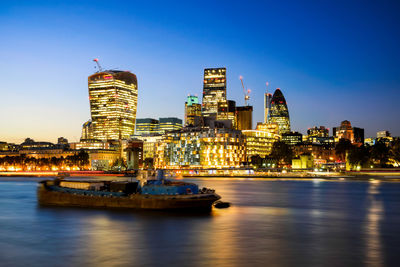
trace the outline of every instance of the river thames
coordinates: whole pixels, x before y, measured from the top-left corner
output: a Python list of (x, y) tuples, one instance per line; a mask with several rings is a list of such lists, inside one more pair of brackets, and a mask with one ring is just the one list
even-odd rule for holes
[(400, 266), (400, 182), (390, 182), (373, 183), (366, 181), (356, 181), (292, 180), (284, 181), (260, 179), (231, 179), (217, 178), (185, 179), (203, 186), (213, 188), (222, 196), (222, 200), (231, 202), (232, 206), (226, 209), (215, 209), (209, 214), (198, 215), (161, 212), (116, 211), (96, 209), (44, 207), (37, 206), (36, 191), (38, 178), (0, 178), (0, 266), (163, 266), (167, 265), (188, 266), (376, 266)]

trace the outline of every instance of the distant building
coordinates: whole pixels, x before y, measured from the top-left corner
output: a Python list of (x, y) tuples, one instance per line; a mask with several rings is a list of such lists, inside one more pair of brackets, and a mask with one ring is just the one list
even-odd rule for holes
[(91, 120), (89, 120), (82, 125), (82, 129), (81, 140), (93, 139), (93, 125)]
[(389, 131), (378, 131), (377, 134), (377, 138), (381, 138), (390, 137), (391, 135)]
[(63, 137), (59, 137), (57, 143), (59, 145), (68, 145), (68, 140), (67, 139)]
[(154, 119), (150, 118), (141, 118), (136, 120), (136, 127), (135, 134), (137, 135), (141, 135), (158, 134), (159, 132), (159, 120)]
[(167, 132), (174, 131), (182, 129), (182, 120), (178, 118), (174, 117), (168, 117), (164, 118), (159, 118), (159, 123), (160, 121), (159, 128), (159, 133), (162, 134), (163, 134)]
[(282, 134), (282, 141), (287, 144), (292, 146), (302, 142), (302, 134), (298, 132), (290, 132)]
[(136, 139), (132, 140), (129, 140), (127, 146), (124, 150), (126, 152), (126, 156), (127, 168), (129, 170), (135, 169), (139, 169), (143, 164), (143, 141)]
[(264, 123), (269, 123), (269, 118), (270, 114), (271, 104), (272, 94), (268, 93), (265, 93), (264, 96)]
[(186, 103), (185, 101), (185, 119), (184, 124), (186, 127), (189, 126), (195, 127), (201, 125), (201, 104), (200, 104), (197, 96), (188, 95)]
[(155, 158), (156, 154), (156, 145), (164, 139), (163, 135), (157, 134), (153, 135), (143, 135), (139, 137), (137, 137), (138, 139), (143, 141), (143, 159), (151, 158)]
[(246, 151), (247, 159), (251, 159), (251, 156), (259, 155), (260, 157), (264, 157), (268, 155), (272, 152), (272, 147), (274, 142), (278, 141), (280, 137), (279, 135), (273, 132), (266, 131), (260, 130), (242, 130), (243, 135), (246, 137)]
[(308, 136), (311, 137), (328, 137), (329, 135), (329, 129), (324, 126), (318, 126), (320, 127), (315, 126), (313, 127), (308, 129), (307, 132)]
[(204, 70), (203, 90), (202, 111), (203, 116), (207, 117), (210, 116), (216, 116), (218, 111), (218, 103), (221, 102), (226, 101), (226, 68), (210, 68)]
[(236, 102), (231, 100), (226, 100), (224, 101), (218, 102), (218, 107), (217, 120), (222, 121), (226, 120), (231, 122), (231, 128), (235, 128), (236, 124), (236, 114), (235, 116), (236, 110)]
[(128, 139), (134, 133), (136, 116), (138, 91), (136, 75), (128, 71), (109, 70), (96, 73), (88, 77), (89, 96), (93, 133), (93, 138), (101, 140), (120, 139)]
[(251, 106), (239, 106), (237, 107), (236, 108), (236, 129), (239, 130), (251, 130), (252, 128), (252, 117), (253, 107)]
[(338, 127), (334, 127), (333, 130), (333, 136), (335, 137), (335, 141), (337, 141), (337, 142), (341, 139), (346, 139), (351, 141), (351, 143), (364, 144), (364, 129), (362, 128), (352, 127), (350, 121), (344, 120), (346, 121), (342, 121), (340, 126)]
[(269, 113), (269, 122), (273, 123), (277, 123), (279, 127), (279, 133), (282, 134), (290, 132), (290, 122), (289, 113), (286, 100), (285, 99), (280, 89), (278, 88), (277, 88), (271, 100), (271, 107)]

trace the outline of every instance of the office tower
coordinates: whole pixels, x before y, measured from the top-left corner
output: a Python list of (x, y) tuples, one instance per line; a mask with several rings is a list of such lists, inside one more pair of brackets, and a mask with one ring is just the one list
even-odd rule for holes
[(315, 126), (313, 127), (308, 129), (307, 132), (308, 136), (311, 137), (328, 137), (329, 135), (329, 129), (324, 126), (320, 126), (320, 127)]
[(226, 101), (226, 68), (210, 68), (204, 70), (203, 92), (202, 109), (202, 113), (204, 117), (212, 116), (216, 116), (218, 111), (218, 102)]
[(251, 106), (238, 106), (240, 107), (236, 107), (236, 129), (239, 130), (251, 130), (252, 128), (252, 117), (253, 107)]
[(83, 124), (82, 127), (81, 141), (84, 140), (93, 139), (93, 125), (91, 120), (89, 120)]
[(159, 132), (159, 121), (155, 119), (149, 118), (141, 118), (136, 120), (136, 129), (135, 131), (136, 135), (141, 135), (158, 134)]
[(271, 105), (271, 101), (272, 95), (269, 93), (265, 93), (264, 96), (264, 123), (269, 123), (269, 116)]
[(282, 134), (290, 132), (290, 122), (289, 113), (286, 101), (280, 89), (278, 88), (277, 88), (273, 95), (272, 99), (271, 100), (271, 107), (269, 113), (269, 122), (278, 124), (279, 132), (282, 136)]
[(138, 91), (136, 75), (128, 71), (108, 70), (96, 73), (88, 77), (89, 96), (93, 131), (93, 138), (101, 140), (120, 139), (128, 139), (134, 133), (136, 116)]
[(227, 128), (235, 128), (236, 122), (236, 118), (235, 114), (236, 110), (236, 102), (231, 100), (227, 100), (219, 102), (218, 103), (218, 107), (217, 120), (222, 121), (228, 121), (231, 126)]
[(165, 118), (159, 118), (159, 133), (163, 134), (167, 132), (178, 130), (182, 129), (182, 120), (178, 118), (172, 117), (169, 117)]
[(201, 104), (199, 104), (198, 98), (197, 96), (189, 95), (186, 102), (185, 103), (185, 126), (200, 126), (201, 124)]

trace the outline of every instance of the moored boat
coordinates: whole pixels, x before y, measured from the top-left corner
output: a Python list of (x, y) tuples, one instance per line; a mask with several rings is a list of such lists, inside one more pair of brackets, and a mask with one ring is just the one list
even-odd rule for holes
[(186, 210), (201, 211), (211, 210), (213, 203), (221, 198), (214, 190), (205, 188), (199, 189), (196, 184), (177, 181), (172, 181), (164, 179), (162, 171), (160, 171), (156, 180), (140, 179), (137, 181), (124, 182), (106, 181), (76, 181), (61, 179), (57, 179), (49, 181), (41, 181), (38, 190), (38, 201), (40, 205), (72, 206), (83, 207), (108, 208), (143, 209), (164, 210)]

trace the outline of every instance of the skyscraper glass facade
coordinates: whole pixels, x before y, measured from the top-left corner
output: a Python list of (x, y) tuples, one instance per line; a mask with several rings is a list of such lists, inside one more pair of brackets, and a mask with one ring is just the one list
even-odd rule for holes
[(185, 126), (199, 126), (201, 122), (201, 104), (199, 104), (198, 97), (189, 95), (186, 102), (185, 103)]
[(218, 102), (226, 101), (226, 68), (210, 68), (210, 69), (204, 69), (203, 91), (202, 110), (203, 116), (216, 116), (218, 109)]
[(271, 100), (271, 105), (269, 117), (269, 122), (278, 124), (279, 134), (283, 135), (282, 134), (290, 132), (290, 122), (289, 113), (286, 101), (280, 89), (278, 87), (274, 93), (274, 94)]
[(89, 98), (93, 131), (93, 138), (101, 140), (120, 139), (128, 139), (134, 133), (136, 116), (138, 91), (136, 75), (126, 71), (109, 70), (107, 71), (96, 73), (88, 77)]

